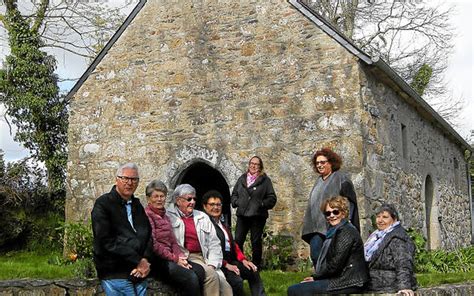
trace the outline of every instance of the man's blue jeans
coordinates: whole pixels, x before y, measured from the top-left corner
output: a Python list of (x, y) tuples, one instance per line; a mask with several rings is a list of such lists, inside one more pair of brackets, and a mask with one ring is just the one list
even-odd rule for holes
[(145, 296), (147, 288), (147, 279), (135, 284), (130, 281), (126, 279), (109, 279), (107, 280), (101, 280), (101, 284), (104, 291), (107, 296)]

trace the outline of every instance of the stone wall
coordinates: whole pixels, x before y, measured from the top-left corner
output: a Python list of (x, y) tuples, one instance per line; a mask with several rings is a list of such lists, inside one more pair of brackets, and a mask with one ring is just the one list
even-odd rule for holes
[[(361, 98), (366, 112), (363, 117), (364, 153), (364, 180), (362, 190), (367, 201), (365, 210), (369, 213), (384, 200), (397, 204), (404, 226), (420, 229), (429, 238), (429, 247), (450, 249), (469, 245), (471, 241), (471, 219), (466, 167), (464, 160), (464, 151), (445, 136), (435, 123), (414, 110), (407, 102), (401, 99), (400, 94), (383, 83), (383, 76), (378, 73), (373, 73), (367, 69), (362, 73)], [(430, 178), (433, 186), (432, 197), (430, 197), (429, 186)]]
[[(161, 179), (172, 189), (178, 184), (183, 172), (198, 161), (219, 171), (230, 191), (252, 155), (260, 155), (264, 160), (266, 171), (273, 181), (279, 199), (266, 225), (274, 232), (299, 238), (304, 210), (316, 176), (312, 170), (310, 159), (315, 150), (327, 146), (334, 148), (344, 158), (343, 170), (350, 173), (356, 189), (361, 211), (363, 237), (368, 235), (373, 207), (383, 200), (397, 202), (406, 225), (424, 229), (424, 183), (428, 172), (433, 179), (436, 211), (445, 219), (448, 231), (454, 233), (457, 245), (465, 245), (469, 228), (467, 218), (456, 225), (449, 220), (460, 216), (452, 212), (466, 213), (469, 208), (465, 194), (462, 152), (437, 129), (427, 122), (377, 77), (368, 73), (355, 57), (323, 32), (285, 1), (198, 1), (148, 1), (140, 12), (72, 99), (69, 129), (69, 150), (66, 210), (66, 220), (88, 220), (95, 198), (109, 190), (114, 182), (115, 171), (120, 163), (131, 161), (139, 164), (141, 181), (136, 194), (144, 201), (144, 188), (151, 179)], [(409, 160), (400, 161), (399, 132), (400, 122), (407, 126), (409, 139)], [(459, 189), (453, 190), (449, 185), (454, 178), (449, 171), (453, 157), (457, 157)], [(307, 256), (307, 245), (297, 238), (295, 245), (299, 256)], [(446, 238), (439, 233), (440, 241)]]
[(361, 107), (356, 99), (359, 88), (359, 71), (356, 59), (311, 23), (285, 1), (246, 2), (242, 1), (211, 1), (202, 6), (194, 1), (165, 2), (149, 1), (72, 100), (69, 133), (68, 191), (66, 212), (67, 220), (87, 220), (95, 198), (111, 189), (117, 164), (129, 161), (137, 162), (141, 170), (141, 182), (137, 191), (138, 196), (143, 197), (145, 184), (156, 177), (174, 189), (178, 174), (197, 159), (217, 169), (224, 177), (230, 189), (244, 169), (250, 156), (257, 154), (263, 158), (268, 175), (272, 178), (279, 199), (267, 224), (276, 232), (298, 236), (307, 198), (316, 177), (309, 161), (316, 148), (332, 146), (344, 156), (347, 171), (360, 172), (362, 143), (359, 131)]
[[(11, 280), (9, 281), (0, 281), (0, 296), (20, 296), (55, 295), (88, 296), (97, 295), (104, 295), (103, 291), (99, 284), (98, 280)], [(452, 284), (420, 289), (415, 292), (416, 296), (457, 296), (474, 295), (474, 283), (468, 282), (469, 283)], [(154, 296), (174, 296), (178, 294), (172, 288), (157, 281), (149, 280), (147, 295)], [(395, 296), (398, 294), (386, 293), (384, 294), (362, 294), (368, 296)]]

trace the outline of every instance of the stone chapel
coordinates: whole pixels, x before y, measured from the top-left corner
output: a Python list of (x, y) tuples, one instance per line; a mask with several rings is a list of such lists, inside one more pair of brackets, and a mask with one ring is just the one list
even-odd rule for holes
[(372, 230), (371, 221), (373, 209), (385, 201), (397, 204), (403, 225), (421, 230), (425, 234), (431, 249), (461, 247), (472, 243), (472, 206), (466, 156), (472, 152), (467, 142), (382, 60), (367, 55), (300, 0), (278, 1), (183, 0), (177, 1), (148, 0), (140, 2), (70, 92), (69, 156), (67, 174), (66, 220), (87, 221), (96, 198), (111, 189), (117, 167), (124, 162), (136, 162), (140, 169), (140, 184), (135, 194), (145, 203), (145, 187), (152, 179), (161, 179), (172, 190), (180, 183), (189, 183), (197, 189), (198, 198), (209, 189), (221, 190), (225, 198), (224, 211), (233, 219), (229, 197), (236, 180), (245, 170), (250, 157), (257, 154), (263, 159), (267, 173), (272, 179), (278, 198), (277, 206), (271, 211), (267, 225), (273, 232), (294, 237), (298, 255), (307, 255), (307, 246), (300, 238), (303, 215), (316, 175), (312, 170), (311, 157), (318, 148), (330, 147), (343, 157), (342, 170), (349, 173), (357, 191), (363, 239)]

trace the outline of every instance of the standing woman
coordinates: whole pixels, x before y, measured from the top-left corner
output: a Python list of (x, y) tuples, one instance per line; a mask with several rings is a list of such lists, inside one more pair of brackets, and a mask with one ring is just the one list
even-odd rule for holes
[(252, 256), (252, 262), (260, 269), (262, 261), (262, 237), (265, 224), (268, 217), (268, 210), (272, 209), (276, 204), (277, 198), (270, 178), (265, 174), (263, 162), (259, 156), (254, 156), (250, 159), (247, 171), (237, 181), (233, 189), (231, 197), (232, 207), (237, 209), (236, 213), (237, 217), (235, 236), (235, 240), (242, 251), (245, 239), (249, 231), (251, 236)]
[(339, 171), (342, 163), (341, 157), (329, 148), (324, 148), (315, 152), (312, 160), (312, 164), (315, 171), (320, 175), (317, 179), (310, 194), (303, 222), (302, 239), (310, 245), (310, 256), (315, 267), (324, 240), (327, 227), (326, 219), (320, 210), (321, 204), (328, 198), (334, 196), (341, 196), (345, 197), (349, 200), (350, 208), (350, 212), (348, 218), (355, 227), (359, 230), (359, 220), (356, 196), (352, 182), (347, 175)]

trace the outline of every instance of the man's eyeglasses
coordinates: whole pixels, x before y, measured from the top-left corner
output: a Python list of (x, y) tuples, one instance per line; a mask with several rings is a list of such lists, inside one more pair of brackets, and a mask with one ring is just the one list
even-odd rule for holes
[(217, 207), (218, 208), (222, 207), (222, 203), (207, 203), (207, 205), (209, 205), (211, 207)]
[(188, 202), (195, 201), (196, 201), (196, 197), (178, 197), (185, 200)]
[(137, 184), (139, 182), (139, 178), (137, 177), (118, 176), (116, 177), (118, 178), (124, 183), (128, 183), (129, 181), (134, 184)]
[(326, 161), (315, 161), (316, 166), (317, 165), (321, 164), (322, 165), (326, 165), (324, 164), (328, 163), (327, 159)]
[(339, 215), (340, 213), (340, 211), (336, 209), (332, 211), (325, 211), (324, 214), (327, 218), (328, 217), (332, 214), (335, 216)]

